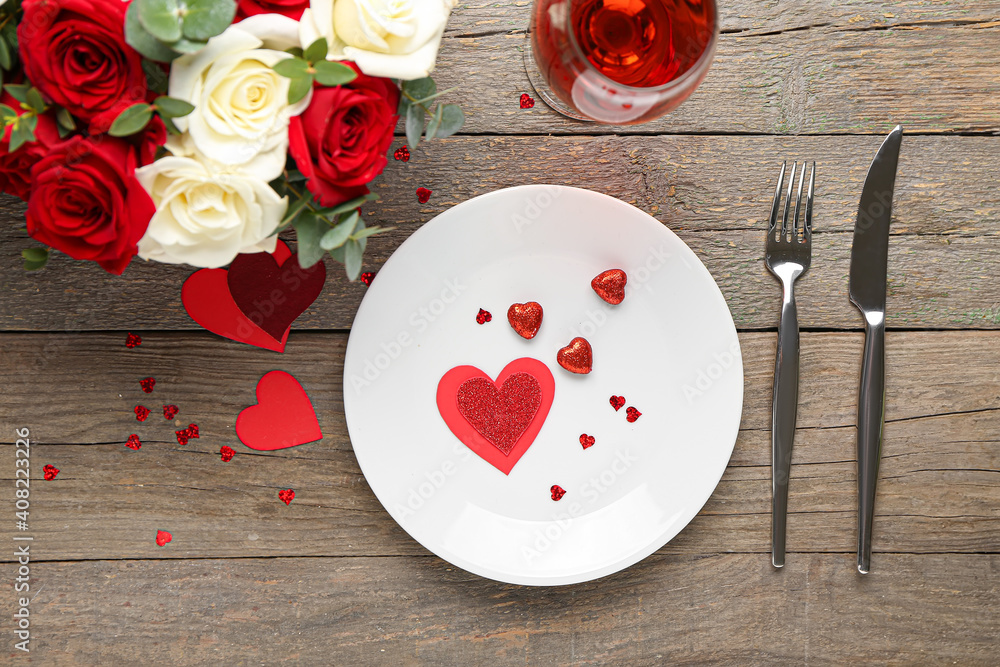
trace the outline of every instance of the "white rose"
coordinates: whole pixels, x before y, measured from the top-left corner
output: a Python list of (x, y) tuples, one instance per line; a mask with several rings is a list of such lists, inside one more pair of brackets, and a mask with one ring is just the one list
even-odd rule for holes
[(300, 24), (300, 38), (303, 45), (308, 46), (321, 37), (326, 38), (329, 46), (328, 58), (335, 60), (345, 59), (354, 61), (363, 73), (372, 76), (411, 80), (428, 76), (434, 66), (443, 32), (455, 0), (311, 0), (309, 9), (304, 10)]
[(167, 263), (186, 263), (194, 266), (216, 268), (228, 264), (241, 252), (274, 252), (277, 238), (273, 233), (287, 211), (287, 198), (282, 198), (264, 181), (244, 172), (222, 172), (191, 158), (167, 156), (136, 170), (136, 177), (150, 195), (157, 209), (138, 245), (138, 253), (141, 258)]
[(238, 167), (269, 181), (280, 175), (286, 163), (289, 119), (303, 111), (311, 101), (311, 92), (293, 106), (286, 101), (291, 80), (272, 71), (273, 64), (291, 56), (282, 50), (298, 43), (298, 22), (280, 15), (258, 15), (231, 26), (214, 38), (201, 51), (178, 58), (170, 65), (169, 96), (186, 100), (196, 107), (192, 113), (174, 121), (183, 134), (170, 136), (166, 147), (175, 155), (195, 157), (207, 163), (213, 161), (226, 167)]

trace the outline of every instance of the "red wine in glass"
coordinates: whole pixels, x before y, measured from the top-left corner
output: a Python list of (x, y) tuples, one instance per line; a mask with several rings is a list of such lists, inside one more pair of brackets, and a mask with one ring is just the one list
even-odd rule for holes
[(556, 110), (572, 117), (618, 124), (629, 124), (645, 122), (673, 110), (690, 95), (706, 75), (713, 56), (718, 30), (717, 10), (713, 0), (536, 0), (529, 31), (530, 57), (525, 59), (529, 75), (540, 96)]

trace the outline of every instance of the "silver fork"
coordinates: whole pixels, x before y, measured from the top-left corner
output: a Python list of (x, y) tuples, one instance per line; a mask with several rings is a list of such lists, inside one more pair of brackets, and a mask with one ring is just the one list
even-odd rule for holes
[(800, 225), (800, 216), (806, 163), (804, 161), (799, 178), (794, 213), (791, 226), (789, 222), (797, 162), (792, 165), (780, 228), (777, 221), (786, 166), (783, 162), (774, 195), (765, 247), (765, 262), (767, 267), (783, 284), (783, 297), (775, 364), (772, 410), (772, 564), (779, 568), (784, 566), (785, 556), (788, 489), (792, 448), (796, 423), (799, 371), (799, 332), (793, 286), (797, 278), (808, 270), (810, 264), (813, 199), (815, 175), (815, 161), (812, 167), (803, 217)]

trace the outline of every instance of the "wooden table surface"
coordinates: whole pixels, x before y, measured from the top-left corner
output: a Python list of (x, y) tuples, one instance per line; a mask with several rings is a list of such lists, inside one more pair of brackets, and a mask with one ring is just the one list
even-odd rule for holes
[[(334, 264), (324, 293), (295, 325), (284, 356), (227, 341), (194, 326), (180, 303), (180, 285), (192, 269), (134, 262), (122, 279), (58, 255), (42, 272), (24, 274), (18, 255), (27, 242), (21, 203), (4, 198), (0, 231), (0, 476), (4, 481), (2, 651), (13, 663), (64, 664), (536, 665), (707, 663), (823, 664), (857, 662), (996, 664), (1000, 658), (1000, 324), (1000, 1), (725, 1), (718, 56), (704, 85), (675, 114), (644, 126), (617, 128), (567, 121), (540, 104), (521, 111), (517, 98), (529, 89), (521, 62), (529, 1), (474, 2), (456, 8), (442, 46), (437, 81), (468, 115), (462, 134), (417, 148), (408, 164), (392, 160), (375, 187), (382, 200), (368, 208), (368, 219), (397, 229), (370, 242), (365, 269), (375, 270), (407, 236), (436, 214), (470, 197), (520, 183), (563, 183), (588, 188), (631, 202), (673, 229), (704, 261), (721, 287), (738, 326), (746, 371), (743, 423), (730, 466), (702, 513), (670, 543), (633, 568), (587, 584), (545, 590), (499, 584), (456, 569), (419, 546), (384, 512), (359, 471), (345, 426), (341, 385), (345, 343), (364, 285), (348, 283)], [(861, 319), (846, 297), (853, 220), (868, 165), (884, 134), (898, 122), (905, 128), (890, 245), (886, 426), (871, 575), (855, 572), (856, 473), (854, 425), (862, 340)], [(788, 566), (779, 572), (770, 566), (769, 410), (780, 288), (762, 265), (763, 231), (776, 169), (782, 159), (815, 159), (819, 167), (812, 270), (799, 282), (802, 335), (801, 394), (791, 482)], [(286, 368), (308, 386), (326, 437), (320, 443), (274, 453), (248, 451), (234, 438), (234, 417), (253, 400), (255, 380), (274, 367)], [(13, 648), (14, 429), (31, 431), (31, 642), (28, 656)], [(202, 437), (180, 448), (158, 414), (137, 425), (131, 410), (136, 403), (180, 405), (179, 423), (197, 422)], [(148, 375), (157, 379), (155, 394), (141, 394), (137, 380)], [(122, 445), (131, 431), (144, 439), (138, 453)], [(39, 481), (48, 462), (62, 470), (55, 481)], [(174, 534), (168, 547), (153, 544), (157, 528)], [(238, 450), (231, 464), (218, 461), (223, 443)], [(298, 495), (288, 508), (275, 495), (290, 486)], [(143, 335), (141, 348), (124, 348), (128, 331)], [(435, 192), (427, 205), (415, 202), (419, 185)]]

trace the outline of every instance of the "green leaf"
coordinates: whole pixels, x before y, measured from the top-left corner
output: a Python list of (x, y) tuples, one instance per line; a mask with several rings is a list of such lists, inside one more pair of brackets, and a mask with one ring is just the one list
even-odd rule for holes
[(170, 62), (177, 58), (180, 54), (150, 34), (142, 25), (139, 19), (138, 0), (133, 0), (126, 11), (125, 26), (125, 37), (128, 44), (145, 57), (158, 62)]
[(357, 73), (349, 67), (340, 63), (323, 60), (315, 63), (314, 67), (316, 80), (322, 85), (330, 87), (341, 85), (353, 81), (357, 78)]
[(37, 116), (30, 114), (26, 114), (19, 118), (12, 129), (8, 152), (13, 153), (25, 143), (36, 141), (35, 130), (37, 126)]
[(311, 75), (304, 77), (292, 79), (289, 86), (288, 99), (288, 104), (294, 104), (303, 99), (311, 89), (313, 84), (313, 79)]
[(424, 78), (408, 81), (403, 81), (401, 85), (403, 92), (409, 95), (415, 100), (421, 100), (425, 98), (433, 96), (436, 92), (436, 84), (430, 76)]
[(279, 227), (282, 227), (293, 221), (311, 201), (311, 196), (303, 196), (292, 204), (288, 209), (283, 219), (279, 224)]
[(72, 116), (68, 110), (64, 108), (60, 108), (56, 113), (56, 120), (60, 127), (70, 131), (76, 130), (76, 124)]
[(8, 93), (18, 101), (23, 103), (27, 103), (27, 92), (32, 87), (28, 84), (8, 84), (3, 87)]
[(309, 45), (304, 52), (304, 59), (311, 63), (315, 63), (319, 61), (325, 61), (328, 51), (328, 44), (326, 38), (320, 38)]
[(306, 176), (302, 172), (297, 169), (287, 169), (286, 172), (287, 175), (285, 179), (288, 183), (302, 182), (306, 180)]
[(345, 213), (358, 208), (367, 202), (377, 200), (379, 196), (373, 192), (348, 201), (334, 207), (325, 208), (318, 212), (324, 216), (333, 217)]
[(291, 54), (291, 55), (299, 58), (303, 58), (304, 54), (303, 49), (300, 47), (294, 46), (296, 47), (291, 47), (285, 50), (285, 53)]
[(25, 271), (34, 271), (43, 268), (49, 259), (45, 258), (47, 259), (37, 261), (25, 260), (23, 264)]
[(172, 119), (168, 118), (161, 118), (162, 122), (169, 133), (178, 135), (182, 133), (175, 124)]
[(344, 264), (346, 273), (349, 280), (353, 281), (357, 279), (361, 271), (363, 255), (363, 249), (360, 243), (356, 240), (350, 239), (344, 244), (345, 257)]
[[(19, 49), (17, 33), (17, 23), (20, 21), (7, 21), (0, 30), (0, 34), (7, 42), (16, 56)], [(8, 0), (6, 5), (7, 12), (13, 14), (20, 8), (20, 4), (14, 0)]]
[(465, 119), (464, 114), (459, 106), (455, 104), (445, 104), (443, 108), (441, 121), (437, 128), (435, 136), (439, 138), (444, 138), (450, 136), (462, 128)]
[(18, 117), (16, 110), (4, 104), (0, 104), (0, 119), (4, 128)]
[(48, 248), (38, 247), (33, 247), (31, 248), (22, 249), (21, 255), (25, 260), (34, 261), (47, 261), (49, 254)]
[(323, 258), (324, 250), (319, 243), (324, 232), (329, 229), (328, 225), (310, 212), (297, 217), (293, 224), (296, 230), (298, 244), (297, 249), (298, 260), (301, 268), (306, 269), (314, 265)]
[(397, 110), (397, 114), (400, 116), (405, 116), (407, 112), (411, 105), (410, 101), (405, 95), (400, 95), (399, 104)]
[(129, 136), (143, 130), (151, 119), (153, 112), (152, 106), (146, 103), (136, 103), (123, 110), (113, 122), (108, 132), (111, 136), (122, 137)]
[(32, 87), (27, 91), (26, 98), (26, 103), (38, 114), (44, 113), (47, 108), (47, 106), (40, 92), (37, 88)]
[(349, 215), (335, 226), (327, 231), (320, 240), (320, 244), (323, 249), (329, 251), (341, 246), (347, 241), (358, 222), (359, 214), (356, 210)]
[(195, 53), (204, 48), (207, 44), (207, 42), (198, 40), (190, 40), (185, 38), (181, 38), (175, 42), (170, 43), (169, 47), (174, 50), (183, 53)]
[(185, 0), (186, 10), (183, 16), (182, 28), (184, 37), (191, 40), (204, 41), (221, 33), (231, 24), (236, 13), (236, 2), (232, 0)]
[(177, 0), (133, 0), (138, 6), (138, 18), (143, 28), (151, 35), (157, 39), (168, 44), (178, 41), (182, 37), (181, 20), (181, 11)]
[(274, 71), (280, 75), (289, 78), (302, 78), (310, 76), (309, 69), (309, 65), (304, 59), (293, 57), (282, 59), (273, 66)]
[(182, 117), (191, 113), (196, 107), (185, 100), (164, 96), (159, 96), (153, 102), (161, 117), (171, 118)]
[(425, 119), (425, 113), (422, 107), (414, 105), (408, 109), (406, 117), (405, 126), (407, 141), (411, 150), (416, 148), (419, 142), (423, 130)]
[(0, 37), (0, 68), (7, 70), (11, 69), (13, 62), (13, 55), (9, 45), (6, 40)]
[(168, 86), (168, 74), (156, 63), (146, 58), (142, 58), (141, 65), (146, 77), (147, 87), (155, 93), (166, 93)]
[(432, 115), (425, 131), (425, 136), (427, 140), (433, 139), (441, 121), (443, 109), (442, 105), (438, 105)]
[(359, 230), (349, 237), (354, 240), (359, 241), (368, 237), (385, 232), (390, 231), (395, 228), (389, 227), (390, 228), (374, 227), (370, 227)]

